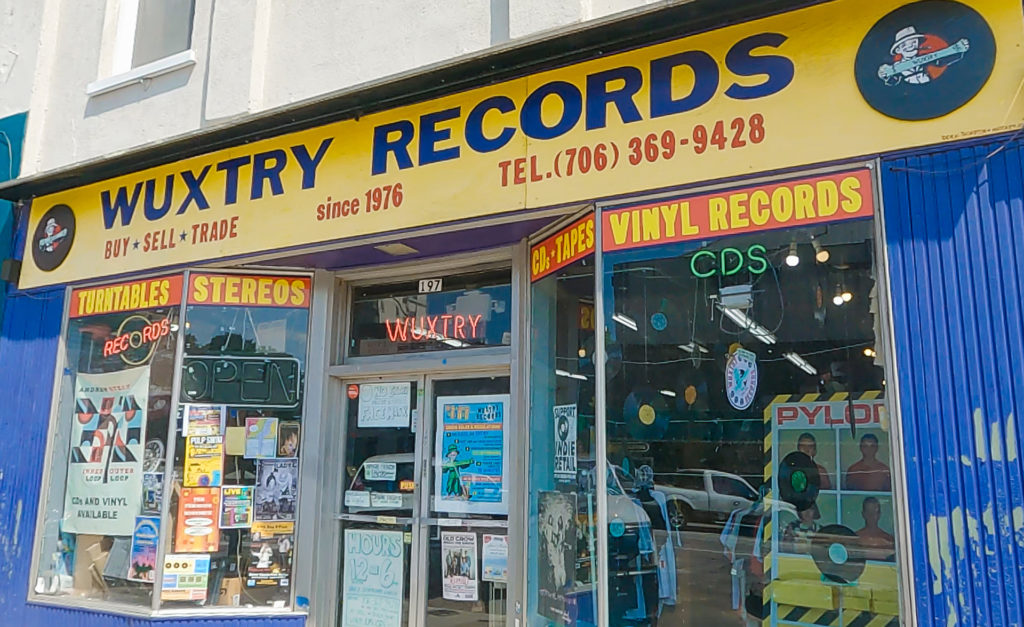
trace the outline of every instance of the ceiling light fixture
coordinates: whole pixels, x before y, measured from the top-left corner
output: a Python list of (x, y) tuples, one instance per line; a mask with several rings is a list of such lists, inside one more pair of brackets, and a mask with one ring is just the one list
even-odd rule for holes
[(702, 354), (707, 354), (710, 352), (709, 349), (698, 343), (690, 341), (690, 343), (682, 345), (678, 345), (679, 349), (692, 354), (693, 353), (698, 352)]
[(613, 320), (626, 327), (634, 331), (638, 331), (638, 326), (635, 320), (628, 316), (622, 313), (615, 313), (612, 317)]
[(782, 355), (788, 360), (806, 373), (813, 376), (818, 373), (814, 367), (801, 356), (794, 352), (789, 352)]
[(796, 267), (800, 263), (800, 259), (798, 255), (796, 242), (792, 241), (789, 247), (788, 255), (785, 258), (785, 262), (788, 266), (792, 267)]
[(837, 283), (833, 301), (834, 305), (838, 306), (842, 306), (846, 302), (843, 297), (842, 287)]
[(668, 397), (674, 398), (678, 395), (675, 392), (667, 389), (660, 390), (661, 394)]
[(742, 312), (734, 309), (719, 306), (720, 311), (741, 328), (747, 331), (757, 339), (766, 344), (771, 345), (776, 343), (777, 339), (772, 333)]
[(830, 257), (830, 252), (822, 246), (820, 242), (816, 239), (812, 239), (811, 242), (815, 252), (815, 260), (819, 263), (826, 263)]
[(402, 256), (420, 252), (416, 249), (403, 243), (395, 242), (396, 243), (391, 243), (374, 246), (374, 248), (386, 254), (393, 256)]

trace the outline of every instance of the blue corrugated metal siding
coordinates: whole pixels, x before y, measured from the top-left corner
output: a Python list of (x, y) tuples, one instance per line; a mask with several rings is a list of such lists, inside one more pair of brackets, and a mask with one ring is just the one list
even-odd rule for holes
[[(25, 627), (46, 626), (77, 627), (134, 627), (151, 624), (149, 620), (26, 604), (40, 482), (45, 452), (58, 337), (63, 309), (63, 289), (30, 294), (18, 294), (7, 299), (7, 307), (0, 332), (0, 492), (0, 626)], [(281, 618), (237, 618), (181, 619), (152, 621), (162, 627), (300, 627), (305, 623), (302, 617)]]
[(884, 161), (882, 175), (906, 467), (918, 617), (920, 625), (1008, 626), (1024, 624), (1024, 473), (1019, 446), (1022, 436), (1019, 424), (1024, 404), (1024, 169), (1021, 141), (1008, 140)]

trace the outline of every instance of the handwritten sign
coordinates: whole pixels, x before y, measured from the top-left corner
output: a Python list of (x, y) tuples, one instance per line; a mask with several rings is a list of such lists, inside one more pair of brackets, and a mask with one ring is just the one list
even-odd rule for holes
[(406, 381), (396, 383), (384, 383), (364, 384), (360, 386), (358, 410), (358, 427), (385, 428), (397, 427), (402, 428), (410, 426), (410, 396), (411, 384)]
[(402, 620), (404, 574), (404, 551), (403, 532), (397, 531), (346, 529), (345, 534), (344, 567), (344, 588), (342, 606), (342, 627), (400, 627)]

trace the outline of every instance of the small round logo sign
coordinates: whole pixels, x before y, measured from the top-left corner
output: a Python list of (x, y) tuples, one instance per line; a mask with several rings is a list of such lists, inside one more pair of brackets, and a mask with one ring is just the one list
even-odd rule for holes
[(963, 106), (976, 96), (987, 81), (994, 67), (996, 50), (995, 39), (990, 27), (978, 12), (962, 3), (949, 0), (923, 0), (904, 5), (884, 16), (868, 31), (858, 50), (855, 62), (855, 79), (861, 94), (872, 108), (891, 118), (912, 121), (942, 117)]
[(743, 349), (736, 349), (727, 360), (725, 371), (726, 387), (726, 394), (730, 405), (739, 410), (744, 410), (750, 407), (754, 399), (758, 383), (758, 374), (756, 356), (753, 352)]
[(49, 209), (41, 218), (34, 232), (31, 243), (32, 257), (35, 264), (41, 271), (51, 271), (61, 265), (68, 255), (75, 236), (75, 215), (67, 204), (57, 204)]

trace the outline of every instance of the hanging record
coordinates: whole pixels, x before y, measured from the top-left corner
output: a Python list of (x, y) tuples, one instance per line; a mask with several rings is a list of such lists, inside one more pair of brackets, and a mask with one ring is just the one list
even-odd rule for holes
[(700, 368), (689, 366), (682, 370), (676, 379), (675, 388), (676, 395), (675, 400), (676, 409), (680, 415), (688, 417), (696, 417), (697, 412), (707, 412), (709, 408), (709, 387), (706, 377)]
[(799, 451), (794, 451), (785, 456), (780, 463), (778, 477), (780, 498), (784, 501), (790, 503), (800, 512), (814, 505), (820, 489), (820, 476), (817, 466), (809, 456)]
[(811, 542), (811, 555), (817, 567), (825, 578), (837, 583), (846, 584), (855, 582), (861, 575), (865, 568), (865, 559), (857, 544), (858, 537), (854, 531), (844, 525), (832, 524), (821, 528), (815, 535)]
[(662, 438), (665, 434), (670, 423), (670, 417), (667, 406), (662, 396), (649, 385), (639, 385), (634, 388), (625, 401), (623, 409), (623, 416), (627, 431), (632, 438), (648, 440)]

